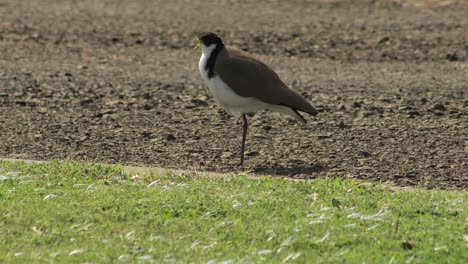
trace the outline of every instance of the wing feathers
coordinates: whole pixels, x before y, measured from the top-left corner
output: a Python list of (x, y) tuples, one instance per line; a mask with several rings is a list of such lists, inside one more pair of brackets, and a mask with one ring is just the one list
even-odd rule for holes
[(215, 67), (215, 71), (225, 83), (239, 95), (243, 97), (253, 97), (270, 104), (287, 106), (296, 111), (298, 110), (313, 115), (317, 115), (318, 111), (303, 97), (295, 91), (288, 88), (274, 71), (266, 65), (240, 50), (227, 47), (218, 55)]

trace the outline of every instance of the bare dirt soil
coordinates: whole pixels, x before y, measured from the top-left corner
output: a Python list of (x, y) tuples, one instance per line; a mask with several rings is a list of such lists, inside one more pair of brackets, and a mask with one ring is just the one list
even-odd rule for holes
[[(0, 0), (0, 157), (36, 159), (68, 159), (227, 172), (243, 170), (300, 178), (346, 176), (360, 179), (393, 182), (397, 185), (463, 189), (468, 187), (467, 142), (468, 126), (468, 1), (392, 0), (343, 1), (338, 0), (294, 1), (256, 0), (232, 1), (90, 1), (10, 1)], [(214, 31), (222, 36), (226, 43), (248, 51), (274, 68), (285, 82), (314, 103), (321, 113), (316, 117), (306, 116), (308, 123), (303, 125), (277, 113), (261, 112), (250, 119), (245, 169), (238, 167), (242, 125), (220, 109), (209, 94), (198, 72), (199, 51), (192, 50), (196, 34), (202, 31)]]

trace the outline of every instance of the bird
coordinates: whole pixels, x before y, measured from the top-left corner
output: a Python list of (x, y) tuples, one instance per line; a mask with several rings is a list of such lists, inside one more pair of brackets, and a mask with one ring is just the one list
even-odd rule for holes
[(204, 32), (197, 35), (198, 43), (195, 48), (201, 48), (201, 55), (198, 66), (201, 76), (215, 100), (227, 113), (233, 116), (242, 118), (243, 126), (240, 160), (240, 166), (244, 165), (244, 154), (248, 125), (247, 114), (251, 114), (262, 110), (268, 110), (288, 115), (302, 123), (306, 123), (306, 119), (298, 112), (303, 112), (315, 116), (319, 113), (311, 103), (297, 92), (289, 88), (280, 78), (277, 73), (264, 63), (242, 50), (225, 45), (223, 41), (216, 33), (210, 32)]

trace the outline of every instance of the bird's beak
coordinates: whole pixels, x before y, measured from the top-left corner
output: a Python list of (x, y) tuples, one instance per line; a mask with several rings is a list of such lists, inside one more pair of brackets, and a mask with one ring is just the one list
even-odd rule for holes
[(198, 48), (201, 48), (201, 42), (198, 38), (197, 42), (198, 40), (197, 45), (192, 49), (194, 50)]

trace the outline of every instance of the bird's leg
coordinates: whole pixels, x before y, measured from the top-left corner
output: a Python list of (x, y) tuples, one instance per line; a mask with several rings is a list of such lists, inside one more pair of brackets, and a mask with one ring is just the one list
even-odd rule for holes
[(243, 124), (243, 132), (242, 139), (241, 152), (241, 156), (240, 165), (243, 166), (244, 158), (245, 143), (246, 139), (248, 124), (247, 119), (245, 114), (242, 114)]

